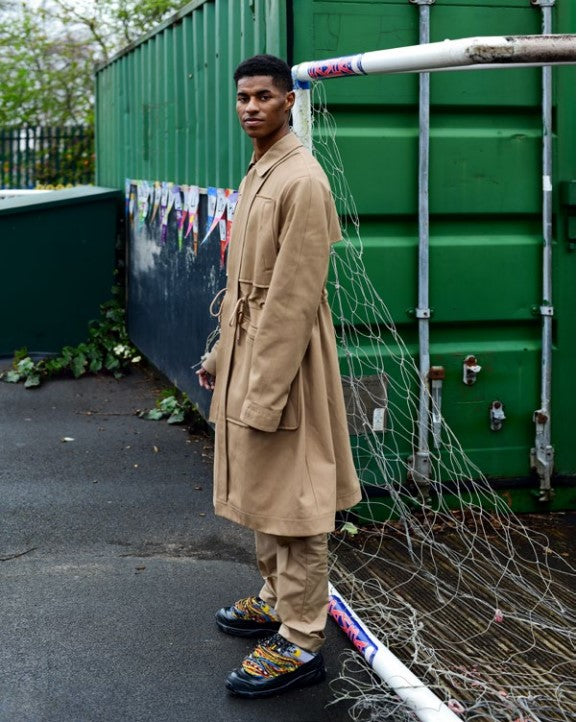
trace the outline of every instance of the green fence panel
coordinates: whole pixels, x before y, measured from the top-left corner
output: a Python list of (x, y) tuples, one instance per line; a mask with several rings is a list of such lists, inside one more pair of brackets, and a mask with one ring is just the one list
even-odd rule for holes
[(122, 194), (119, 190), (93, 187), (78, 187), (70, 190), (38, 192), (31, 196), (6, 197), (0, 200), (0, 233), (2, 258), (0, 288), (0, 356), (12, 356), (15, 350), (26, 347), (30, 353), (58, 353), (64, 345), (74, 345), (87, 340), (88, 322), (98, 318), (100, 304), (110, 300), (116, 262), (115, 252), (118, 232), (118, 223), (122, 209)]

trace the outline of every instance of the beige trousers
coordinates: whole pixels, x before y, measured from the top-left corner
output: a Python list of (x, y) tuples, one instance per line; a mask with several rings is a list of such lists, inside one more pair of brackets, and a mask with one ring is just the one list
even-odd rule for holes
[(282, 623), (279, 633), (288, 640), (312, 652), (318, 651), (325, 640), (324, 630), (326, 622), (328, 606), (328, 553), (327, 534), (321, 534), (305, 537), (287, 537), (255, 532), (258, 569), (265, 582), (259, 594), (263, 600), (275, 607), (281, 619)]

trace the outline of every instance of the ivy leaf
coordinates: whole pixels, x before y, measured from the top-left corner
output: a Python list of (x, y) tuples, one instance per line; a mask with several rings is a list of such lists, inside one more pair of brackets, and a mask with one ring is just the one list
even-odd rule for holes
[(37, 374), (32, 374), (27, 377), (27, 378), (24, 384), (25, 388), (29, 388), (36, 387), (40, 385), (40, 376)]
[(359, 530), (357, 526), (350, 522), (345, 522), (342, 526), (340, 530), (341, 531), (346, 533), (350, 535), (350, 536), (354, 536), (358, 534)]
[(181, 424), (184, 420), (184, 410), (181, 409), (174, 411), (171, 415), (167, 420), (167, 424)]
[(148, 412), (141, 414), (142, 418), (150, 420), (159, 420), (163, 418), (165, 414), (159, 409), (153, 409)]
[(90, 362), (89, 367), (89, 371), (93, 373), (96, 373), (101, 370), (103, 365), (102, 360), (102, 358), (98, 357), (94, 357)]
[(87, 360), (84, 354), (80, 353), (72, 359), (70, 366), (73, 373), (76, 378), (80, 377), (85, 371)]
[(105, 361), (105, 367), (109, 370), (113, 370), (119, 367), (120, 363), (118, 359), (111, 353), (107, 353)]
[(17, 383), (19, 382), (21, 378), (21, 373), (20, 375), (17, 371), (11, 370), (10, 370), (3, 375), (3, 380), (9, 383)]
[(172, 413), (176, 412), (179, 408), (179, 402), (174, 396), (170, 396), (165, 398), (161, 401), (158, 404), (159, 409), (166, 413)]
[(21, 374), (26, 375), (33, 371), (34, 367), (34, 363), (30, 357), (27, 357), (18, 362), (16, 369)]

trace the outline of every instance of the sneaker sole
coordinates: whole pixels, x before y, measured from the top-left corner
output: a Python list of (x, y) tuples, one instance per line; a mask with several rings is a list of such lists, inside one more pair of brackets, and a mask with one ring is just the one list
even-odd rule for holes
[(290, 690), (312, 685), (323, 681), (326, 676), (326, 671), (323, 666), (322, 668), (314, 669), (302, 676), (291, 680), (287, 680), (285, 684), (268, 689), (254, 690), (236, 690), (233, 685), (227, 681), (225, 686), (233, 696), (251, 699), (268, 697), (283, 693)]
[(261, 638), (273, 634), (278, 631), (281, 625), (280, 624), (263, 624), (258, 627), (244, 627), (246, 628), (229, 626), (217, 619), (216, 623), (219, 629), (224, 633), (232, 636), (236, 636), (246, 638)]
[(245, 627), (241, 626), (235, 627), (224, 622), (217, 617), (215, 621), (220, 630), (226, 634), (230, 634), (234, 637), (266, 637), (279, 631), (279, 627), (281, 626), (281, 621), (277, 624), (272, 622), (261, 624), (257, 627), (258, 622), (249, 623)]

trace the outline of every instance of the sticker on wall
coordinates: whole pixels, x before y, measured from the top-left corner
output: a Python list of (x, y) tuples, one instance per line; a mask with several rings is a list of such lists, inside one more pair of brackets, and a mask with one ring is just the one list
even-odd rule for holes
[(174, 195), (172, 191), (173, 183), (167, 183), (163, 182), (162, 186), (161, 201), (161, 242), (165, 244), (167, 237), (169, 216), (174, 202)]
[(144, 223), (148, 215), (151, 190), (147, 181), (137, 181), (137, 196), (138, 216), (139, 224)]
[(238, 192), (228, 188), (226, 191), (227, 202), (225, 228), (225, 238), (223, 244), (223, 238), (221, 234), (221, 269), (225, 263), (225, 254), (230, 242), (232, 225), (236, 206), (238, 198)]
[(129, 221), (132, 221), (133, 213), (132, 215), (131, 200), (134, 200), (132, 181), (126, 177), (125, 182), (125, 216)]
[(209, 187), (207, 190), (207, 217), (205, 235), (201, 243), (202, 246), (207, 240), (211, 233), (218, 224), (218, 218), (216, 219), (218, 193), (217, 187)]
[(182, 250), (184, 225), (186, 217), (186, 213), (183, 209), (183, 202), (181, 192), (186, 194), (187, 188), (186, 186), (181, 186), (175, 185), (173, 188), (173, 203), (177, 224), (177, 237), (179, 250)]
[(188, 238), (192, 230), (193, 234), (193, 252), (195, 256), (197, 255), (198, 237), (198, 211), (200, 191), (197, 185), (189, 186), (185, 199), (185, 213), (188, 213), (188, 227), (184, 238)]
[(153, 222), (160, 206), (161, 200), (161, 195), (162, 191), (160, 182), (156, 181), (154, 182), (153, 201), (153, 209), (152, 214), (150, 220), (151, 224)]
[[(200, 244), (204, 244), (209, 238), (211, 234), (219, 225), (225, 214), (227, 206), (227, 198), (225, 189), (219, 188), (208, 188), (209, 208), (209, 217), (211, 221), (207, 223), (207, 228), (206, 235)], [(214, 204), (214, 210), (212, 207)]]

